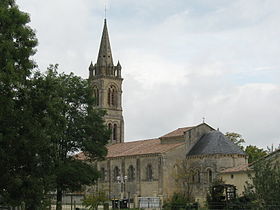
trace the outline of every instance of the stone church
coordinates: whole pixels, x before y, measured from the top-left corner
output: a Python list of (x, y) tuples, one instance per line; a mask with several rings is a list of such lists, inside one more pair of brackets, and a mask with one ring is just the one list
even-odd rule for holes
[[(124, 142), (124, 122), (122, 112), (122, 85), (123, 79), (121, 75), (122, 68), (119, 62), (114, 65), (106, 19), (105, 20), (97, 61), (96, 64), (91, 63), (89, 67), (89, 79), (92, 85), (96, 102), (95, 107), (107, 110), (105, 121), (108, 127), (112, 132), (111, 138), (107, 147), (108, 151), (106, 159), (97, 163), (97, 167), (101, 174), (95, 189), (104, 191), (110, 199), (129, 198), (137, 203), (139, 197), (159, 198), (163, 200), (170, 198), (174, 192), (186, 191), (185, 187), (194, 199), (201, 202), (205, 200), (209, 185), (215, 178), (221, 170), (233, 167), (247, 163), (247, 158), (243, 151), (231, 142), (219, 131), (214, 129), (206, 123), (176, 129), (158, 138), (128, 142)], [(79, 153), (76, 158), (85, 159), (83, 153)]]

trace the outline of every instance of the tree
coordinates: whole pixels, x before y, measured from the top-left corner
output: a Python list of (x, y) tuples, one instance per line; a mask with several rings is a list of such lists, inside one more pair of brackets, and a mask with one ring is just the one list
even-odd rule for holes
[(254, 164), (253, 167), (255, 174), (251, 177), (252, 181), (252, 185), (248, 184), (247, 188), (244, 195), (250, 198), (254, 198), (253, 203), (255, 203), (259, 206), (261, 206), (267, 209), (270, 209), (267, 207), (271, 206), (273, 210), (274, 208), (275, 210), (278, 205), (279, 208), (280, 204), (280, 167), (279, 162), (272, 159), (261, 159)]
[(196, 175), (194, 171), (190, 169), (190, 166), (188, 165), (186, 160), (184, 160), (179, 162), (175, 165), (176, 169), (174, 172), (173, 177), (174, 175), (175, 183), (176, 185), (178, 190), (177, 190), (179, 194), (183, 195), (186, 200), (188, 200), (188, 202), (192, 202), (194, 201), (193, 192), (193, 180), (195, 175)]
[(245, 141), (242, 137), (242, 135), (234, 132), (226, 132), (225, 136), (236, 145), (240, 147), (243, 151), (244, 149), (245, 148), (241, 145), (246, 142)]
[(105, 193), (106, 192), (100, 191), (102, 192), (98, 192), (94, 194), (87, 195), (83, 201), (83, 205), (91, 210), (96, 210), (98, 209), (98, 205), (105, 205), (103, 204), (107, 201), (107, 197)]
[(40, 160), (42, 149), (34, 150), (35, 145), (44, 145), (43, 141), (39, 141), (42, 134), (37, 131), (41, 126), (33, 115), (28, 115), (32, 108), (27, 106), (25, 97), (29, 84), (29, 79), (35, 64), (31, 57), (36, 51), (37, 40), (34, 31), (27, 25), (30, 20), (28, 14), (20, 11), (16, 5), (14, 0), (1, 0), (0, 3), (0, 105), (0, 166), (1, 170), (0, 177), (0, 194), (4, 203), (15, 206), (20, 204), (25, 201), (27, 209), (35, 209), (35, 206), (40, 203), (43, 198), (43, 189), (44, 184), (42, 171), (44, 166)]
[(248, 162), (251, 163), (267, 155), (267, 153), (264, 149), (256, 147), (257, 146), (250, 145), (246, 147), (245, 152), (248, 156)]
[[(47, 132), (52, 145), (54, 154), (51, 161), (54, 165), (55, 186), (57, 194), (57, 209), (62, 209), (61, 200), (62, 202), (62, 195), (64, 191), (73, 191), (80, 190), (83, 185), (89, 185), (95, 183), (98, 177), (97, 169), (89, 162), (102, 159), (107, 154), (107, 150), (105, 146), (110, 136), (110, 132), (105, 125), (103, 118), (105, 111), (93, 109), (93, 100), (91, 87), (87, 80), (81, 78), (73, 75), (72, 73), (68, 75), (63, 73), (58, 75), (57, 70), (57, 65), (50, 67), (45, 75), (37, 74), (37, 92), (41, 93), (48, 92), (46, 102), (46, 113), (48, 113)], [(73, 154), (82, 150), (89, 159), (87, 162), (75, 159)]]
[(82, 149), (91, 160), (96, 160), (106, 155), (105, 145), (110, 136), (102, 118), (105, 113), (101, 110), (92, 110), (93, 101), (90, 86), (87, 81), (73, 75), (58, 74), (56, 70), (57, 66), (51, 66), (47, 73), (34, 72), (35, 64), (30, 57), (35, 54), (37, 42), (34, 31), (27, 24), (30, 20), (28, 15), (20, 11), (13, 0), (0, 0), (0, 7), (0, 127), (0, 195), (2, 203), (13, 206), (24, 204), (27, 210), (44, 209), (43, 204), (47, 193), (57, 188), (58, 201), (61, 205), (62, 190), (77, 190), (84, 184), (92, 184), (98, 176), (97, 170), (90, 164), (74, 159), (72, 154)]

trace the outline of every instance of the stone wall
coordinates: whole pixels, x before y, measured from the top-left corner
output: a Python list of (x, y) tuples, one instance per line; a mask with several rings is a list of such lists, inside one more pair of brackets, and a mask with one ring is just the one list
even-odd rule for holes
[[(128, 197), (132, 198), (136, 196), (158, 196), (162, 187), (158, 185), (161, 184), (161, 175), (160, 171), (162, 166), (161, 167), (162, 155), (152, 154), (154, 155), (135, 156), (118, 158), (114, 158), (104, 161), (98, 162), (98, 168), (99, 172), (103, 167), (106, 171), (104, 180), (99, 179), (98, 184), (98, 189), (102, 189), (108, 192), (108, 196), (111, 198), (118, 198), (123, 197), (128, 198)], [(134, 178), (131, 180), (128, 179), (123, 183), (114, 179), (114, 170), (117, 166), (120, 172), (119, 176), (128, 176), (128, 170), (131, 165), (134, 169)], [(152, 170), (152, 179), (147, 179), (147, 166), (150, 165)]]
[[(194, 177), (194, 181), (192, 181), (193, 190), (193, 194), (196, 200), (198, 200), (201, 202), (205, 201), (209, 186), (214, 179), (218, 176), (219, 172), (227, 168), (236, 167), (234, 166), (242, 165), (247, 163), (247, 160), (245, 155), (239, 155), (235, 154), (235, 155), (216, 154), (214, 155), (203, 155), (192, 157), (188, 157), (187, 160), (189, 166), (189, 170), (195, 172), (199, 171), (199, 179), (195, 177)], [(211, 169), (211, 178), (209, 174)], [(195, 174), (194, 176), (198, 176), (194, 173)]]
[(205, 134), (210, 131), (214, 130), (213, 128), (208, 125), (204, 123), (203, 123), (186, 132), (185, 133), (184, 138), (185, 136), (186, 148), (186, 153), (188, 153), (198, 140)]

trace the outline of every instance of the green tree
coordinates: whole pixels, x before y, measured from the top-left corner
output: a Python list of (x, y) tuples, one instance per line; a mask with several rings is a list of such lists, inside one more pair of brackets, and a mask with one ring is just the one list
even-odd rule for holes
[(35, 48), (37, 44), (37, 40), (34, 32), (27, 24), (30, 22), (29, 15), (19, 10), (14, 0), (1, 0), (0, 3), (0, 105), (0, 166), (1, 170), (0, 177), (0, 194), (4, 203), (15, 206), (20, 204), (25, 201), (27, 209), (35, 209), (37, 204), (39, 204), (43, 198), (44, 174), (42, 174), (43, 168), (43, 162), (40, 160), (42, 149), (34, 150), (35, 145), (44, 145), (43, 141), (39, 141), (42, 134), (37, 131), (41, 126), (33, 115), (27, 115), (31, 112), (31, 108), (26, 103), (26, 91), (29, 84), (30, 76), (35, 65), (31, 58), (36, 52)]
[(244, 148), (242, 144), (246, 142), (245, 141), (242, 137), (242, 135), (234, 132), (226, 132), (225, 136), (231, 141), (238, 146), (243, 150), (244, 150)]
[[(61, 204), (62, 191), (79, 189), (84, 184), (92, 184), (96, 179), (98, 174), (95, 168), (91, 165), (73, 158), (73, 154), (78, 151), (83, 151), (92, 160), (96, 160), (106, 155), (105, 145), (109, 136), (109, 132), (104, 124), (102, 118), (105, 113), (100, 110), (92, 110), (92, 104), (93, 100), (89, 85), (87, 81), (73, 75), (58, 74), (56, 70), (57, 66), (53, 66), (45, 75), (38, 72), (33, 73), (35, 64), (30, 57), (35, 54), (37, 42), (34, 31), (27, 25), (30, 20), (27, 14), (20, 11), (13, 0), (0, 0), (0, 7), (0, 127), (0, 192), (1, 202), (8, 205), (16, 206), (25, 203), (26, 209), (44, 209), (43, 205), (47, 192), (57, 189), (58, 203)], [(62, 209), (60, 204), (57, 209)]]
[(271, 159), (261, 159), (254, 164), (253, 167), (255, 174), (251, 177), (252, 181), (252, 185), (249, 183), (245, 192), (245, 196), (255, 199), (252, 202), (265, 209), (276, 209), (276, 206), (280, 206), (280, 165), (278, 161), (274, 161)]
[(104, 203), (108, 200), (106, 195), (105, 192), (101, 191), (102, 192), (98, 192), (94, 194), (87, 195), (83, 201), (83, 205), (91, 210), (96, 210), (98, 209), (98, 205), (104, 205)]
[[(94, 183), (98, 177), (98, 171), (90, 161), (95, 161), (103, 158), (107, 153), (106, 145), (110, 135), (110, 132), (105, 125), (103, 119), (105, 112), (101, 110), (92, 109), (94, 101), (92, 97), (92, 90), (87, 80), (81, 78), (73, 75), (72, 73), (68, 75), (64, 74), (58, 74), (56, 70), (58, 66), (51, 66), (45, 75), (38, 75), (37, 82), (38, 80), (37, 92), (41, 92), (48, 91), (46, 102), (48, 100), (46, 111), (49, 120), (47, 129), (53, 150), (54, 154), (51, 162), (54, 163), (55, 186), (57, 193), (57, 209), (61, 209), (62, 194), (66, 191), (73, 191), (80, 190), (83, 185), (89, 185)], [(73, 158), (73, 154), (82, 150), (88, 158), (87, 162)]]
[(267, 153), (264, 149), (260, 148), (259, 148), (256, 146), (250, 145), (246, 147), (245, 152), (248, 156), (248, 162), (251, 163), (267, 155)]

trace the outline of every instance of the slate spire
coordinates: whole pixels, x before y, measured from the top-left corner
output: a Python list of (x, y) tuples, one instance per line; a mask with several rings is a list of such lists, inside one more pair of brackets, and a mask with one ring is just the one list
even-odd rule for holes
[(108, 32), (106, 19), (104, 19), (104, 24), (101, 41), (98, 56), (97, 61), (97, 65), (100, 66), (104, 66), (108, 67), (109, 66), (113, 66), (113, 61), (111, 49), (110, 45), (109, 36)]

